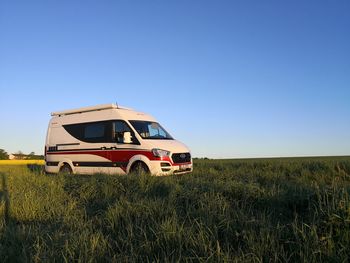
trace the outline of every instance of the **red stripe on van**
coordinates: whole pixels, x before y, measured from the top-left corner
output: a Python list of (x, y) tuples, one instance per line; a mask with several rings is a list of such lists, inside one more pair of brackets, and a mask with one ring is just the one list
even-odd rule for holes
[[(88, 154), (100, 156), (109, 160), (113, 162), (127, 162), (134, 156), (140, 154), (146, 156), (149, 160), (154, 161), (166, 161), (171, 163), (171, 165), (175, 165), (169, 156), (163, 157), (155, 157), (151, 151), (129, 150), (96, 150), (88, 151), (84, 150), (80, 151), (78, 150), (76, 151), (65, 151), (51, 152), (47, 152), (47, 154), (58, 155), (84, 154)], [(185, 164), (189, 164), (192, 162), (187, 162), (189, 163), (183, 163)]]

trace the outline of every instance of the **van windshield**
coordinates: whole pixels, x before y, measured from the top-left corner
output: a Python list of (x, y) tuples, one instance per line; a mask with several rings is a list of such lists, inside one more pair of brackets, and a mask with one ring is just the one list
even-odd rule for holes
[(159, 123), (155, 122), (147, 121), (133, 120), (129, 120), (129, 121), (134, 128), (143, 139), (157, 139), (174, 140), (171, 136)]

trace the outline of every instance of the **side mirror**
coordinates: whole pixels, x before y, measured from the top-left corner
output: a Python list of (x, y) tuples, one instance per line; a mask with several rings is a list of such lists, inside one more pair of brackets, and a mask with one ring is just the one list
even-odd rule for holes
[(132, 139), (131, 132), (124, 132), (123, 135), (123, 143), (129, 144), (132, 143)]

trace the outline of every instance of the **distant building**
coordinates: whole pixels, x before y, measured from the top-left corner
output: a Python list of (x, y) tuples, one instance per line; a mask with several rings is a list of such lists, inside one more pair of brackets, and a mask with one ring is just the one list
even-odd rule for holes
[(9, 154), (9, 160), (39, 160), (44, 159), (44, 156), (42, 155), (29, 154), (28, 156), (28, 154), (18, 153), (12, 153), (14, 154)]
[(28, 155), (22, 154), (9, 154), (9, 159), (12, 160), (23, 160), (28, 158)]

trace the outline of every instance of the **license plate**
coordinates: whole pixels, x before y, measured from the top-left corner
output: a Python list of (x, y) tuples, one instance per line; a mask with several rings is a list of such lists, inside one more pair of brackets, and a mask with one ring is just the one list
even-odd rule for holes
[(181, 170), (185, 170), (192, 167), (190, 166), (192, 165), (187, 164), (185, 165), (180, 165), (179, 168)]

